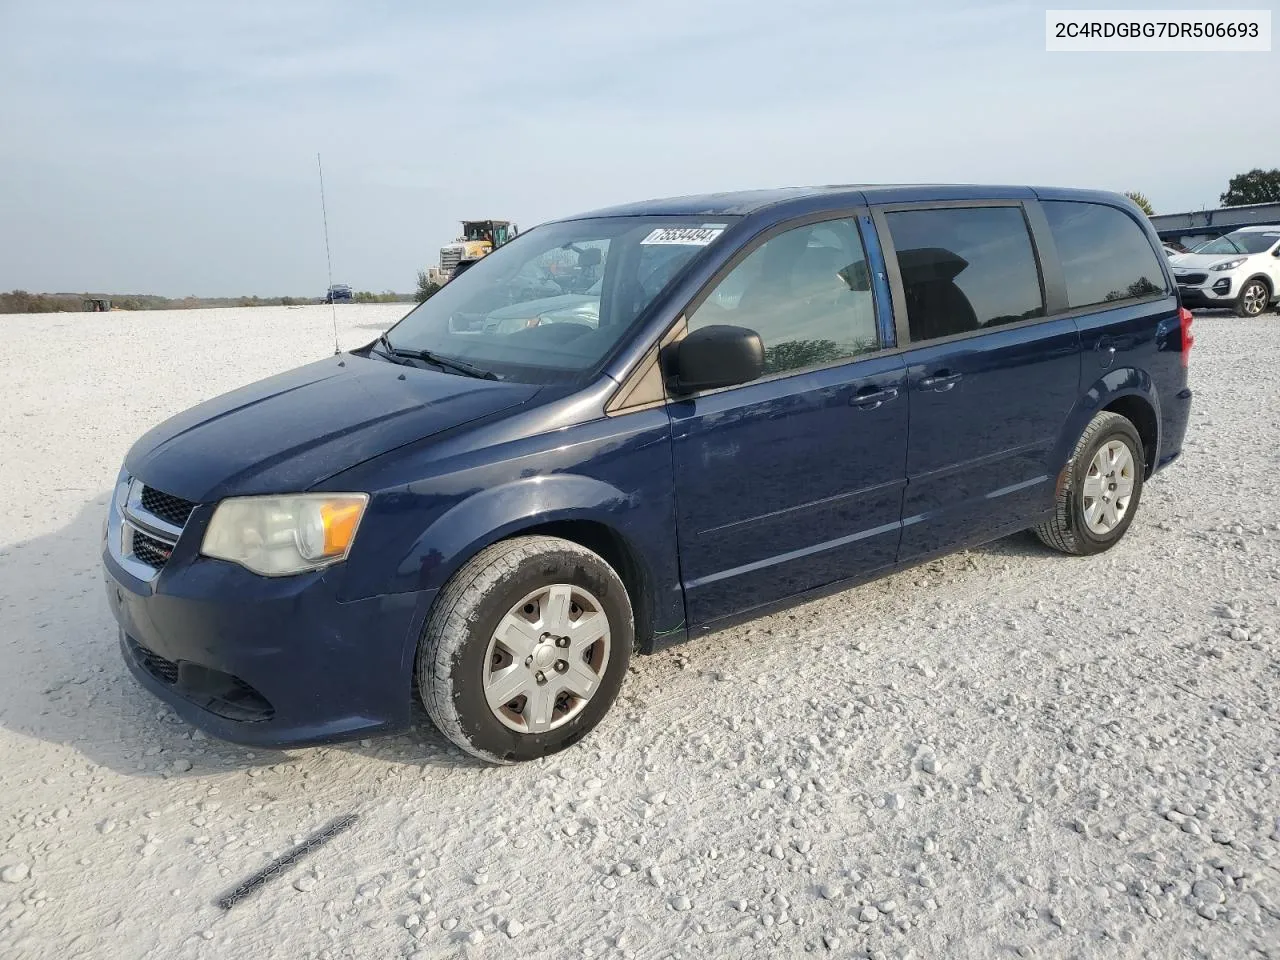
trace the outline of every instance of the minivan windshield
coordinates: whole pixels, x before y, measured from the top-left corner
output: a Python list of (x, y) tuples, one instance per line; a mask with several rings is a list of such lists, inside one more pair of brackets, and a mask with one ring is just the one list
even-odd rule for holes
[(1195, 254), (1218, 255), (1248, 255), (1265, 252), (1280, 240), (1280, 227), (1275, 232), (1267, 231), (1236, 231), (1219, 238), (1205, 242), (1189, 251)]
[(603, 360), (628, 332), (645, 308), (693, 259), (716, 242), (735, 218), (653, 217), (609, 217), (551, 223), (521, 234), (454, 278), (386, 333), (392, 350), (457, 360), (509, 380), (534, 383), (574, 381)]

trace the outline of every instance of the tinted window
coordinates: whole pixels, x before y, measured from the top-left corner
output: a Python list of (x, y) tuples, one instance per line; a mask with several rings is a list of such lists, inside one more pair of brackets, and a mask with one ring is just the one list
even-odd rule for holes
[(1069, 306), (1080, 307), (1160, 293), (1167, 290), (1164, 275), (1152, 246), (1143, 230), (1127, 215), (1117, 208), (1083, 202), (1047, 201), (1042, 204), (1063, 269)]
[(913, 341), (929, 340), (1044, 316), (1044, 307), (1039, 276), (1029, 233), (1020, 207), (990, 207), (917, 210), (888, 213), (887, 218), (904, 287), (910, 333)]
[(864, 249), (854, 220), (841, 220), (808, 225), (777, 235), (761, 245), (732, 270), (688, 319), (689, 330), (716, 324), (732, 324), (757, 331), (765, 346), (765, 373), (778, 373), (829, 363), (881, 348)]

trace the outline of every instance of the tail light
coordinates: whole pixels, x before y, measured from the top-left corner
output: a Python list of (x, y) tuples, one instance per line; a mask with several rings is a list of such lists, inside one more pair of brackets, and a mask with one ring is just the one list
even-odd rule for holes
[(1181, 341), (1181, 361), (1184, 368), (1189, 367), (1189, 358), (1191, 349), (1194, 344), (1194, 336), (1191, 329), (1193, 318), (1192, 312), (1185, 307), (1179, 307), (1179, 314)]

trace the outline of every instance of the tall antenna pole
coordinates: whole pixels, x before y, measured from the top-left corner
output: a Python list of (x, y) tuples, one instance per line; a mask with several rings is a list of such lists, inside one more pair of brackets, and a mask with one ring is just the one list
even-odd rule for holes
[(328, 294), (330, 302), (334, 335), (335, 356), (340, 354), (340, 350), (336, 317), (336, 305), (332, 297), (332, 268), (328, 229), (327, 224), (327, 211), (325, 203), (325, 198), (323, 176), (320, 154), (318, 151), (317, 156), (317, 164), (319, 173), (321, 198), (328, 273), (328, 283), (329, 287)]

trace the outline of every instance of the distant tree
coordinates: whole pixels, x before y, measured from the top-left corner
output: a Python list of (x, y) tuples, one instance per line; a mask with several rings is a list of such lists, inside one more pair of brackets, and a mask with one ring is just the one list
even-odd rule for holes
[(1126, 191), (1124, 195), (1130, 199), (1149, 217), (1154, 216), (1154, 209), (1143, 193), (1135, 191)]
[(766, 348), (764, 365), (767, 372), (773, 373), (830, 362), (848, 355), (848, 352), (837, 343), (829, 340), (794, 340), (780, 343)]
[(1123, 291), (1112, 291), (1107, 294), (1104, 299), (1110, 301), (1147, 296), (1160, 292), (1161, 288), (1157, 286), (1146, 277), (1142, 277), (1132, 283)]
[(420, 303), (428, 299), (441, 289), (441, 285), (429, 279), (425, 271), (419, 270), (417, 276), (417, 280), (416, 301)]
[(69, 311), (79, 311), (82, 307), (81, 298), (58, 297), (42, 294), (32, 294), (26, 291), (15, 290), (10, 293), (0, 293), (0, 314), (11, 313), (43, 313)]
[(1232, 177), (1226, 192), (1220, 195), (1220, 202), (1227, 207), (1259, 203), (1280, 202), (1280, 169), (1264, 170), (1259, 167)]
[(292, 297), (288, 296), (283, 296), (285, 297), (281, 297), (281, 306), (292, 306), (296, 304), (296, 300)]

